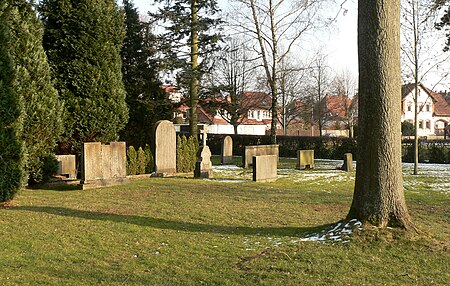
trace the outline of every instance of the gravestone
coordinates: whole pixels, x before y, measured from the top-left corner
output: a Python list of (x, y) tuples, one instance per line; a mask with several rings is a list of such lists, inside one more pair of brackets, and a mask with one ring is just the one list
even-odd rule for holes
[(245, 168), (249, 168), (252, 164), (253, 156), (270, 155), (276, 155), (277, 159), (277, 163), (278, 162), (279, 152), (279, 145), (263, 145), (245, 146), (245, 148), (243, 158), (243, 167)]
[(297, 153), (297, 164), (296, 168), (299, 169), (312, 169), (315, 167), (314, 162), (314, 150), (298, 150)]
[(66, 177), (70, 179), (76, 179), (76, 156), (74, 155), (55, 155), (58, 162), (58, 168), (57, 175), (65, 176)]
[(344, 156), (344, 162), (342, 167), (340, 168), (343, 170), (347, 172), (349, 172), (353, 170), (353, 162), (352, 153), (345, 153)]
[(253, 181), (260, 182), (271, 182), (277, 180), (277, 169), (278, 157), (275, 155), (262, 155), (260, 156), (255, 156), (252, 158), (253, 164)]
[(231, 137), (230, 136), (226, 136), (223, 140), (222, 142), (221, 157), (221, 163), (224, 164), (228, 164), (232, 162), (233, 150), (233, 141)]
[(108, 145), (103, 145), (99, 142), (90, 142), (88, 143), (84, 143), (82, 148), (81, 167), (82, 176), (81, 185), (82, 189), (89, 189), (98, 187), (115, 185), (127, 182), (126, 173), (126, 142), (112, 142)]
[(197, 155), (197, 160), (194, 172), (194, 177), (197, 178), (211, 178), (213, 177), (212, 168), (211, 156), (211, 152), (209, 148), (206, 143), (207, 135), (207, 130), (203, 130), (199, 132), (203, 133), (202, 134), (202, 145)]
[(176, 172), (176, 132), (173, 123), (167, 120), (161, 120), (156, 123), (154, 131), (155, 145), (154, 155), (155, 173), (163, 176), (177, 173)]

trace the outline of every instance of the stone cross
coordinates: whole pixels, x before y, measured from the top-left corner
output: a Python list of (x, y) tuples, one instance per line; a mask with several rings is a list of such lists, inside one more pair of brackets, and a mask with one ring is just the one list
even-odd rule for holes
[(203, 145), (201, 146), (205, 147), (206, 145), (207, 134), (207, 130), (205, 129), (203, 130), (200, 131), (200, 132), (202, 135), (202, 143)]

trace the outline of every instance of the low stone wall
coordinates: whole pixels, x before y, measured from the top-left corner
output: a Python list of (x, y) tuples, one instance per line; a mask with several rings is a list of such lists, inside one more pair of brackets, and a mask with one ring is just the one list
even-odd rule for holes
[(108, 145), (103, 145), (99, 142), (83, 143), (81, 165), (82, 176), (81, 183), (82, 189), (87, 189), (120, 184), (127, 182), (126, 173), (126, 142), (112, 142)]
[(312, 169), (315, 167), (314, 164), (314, 150), (298, 150), (297, 153), (297, 164), (296, 168), (299, 169)]
[(252, 158), (253, 166), (253, 181), (260, 182), (271, 182), (277, 180), (277, 169), (278, 157), (275, 155), (263, 155), (261, 156), (255, 156)]
[(248, 168), (253, 164), (253, 160), (252, 162), (254, 156), (271, 155), (275, 155), (277, 159), (277, 163), (278, 162), (279, 154), (279, 145), (256, 145), (254, 146), (245, 146), (245, 149), (243, 157), (243, 168)]

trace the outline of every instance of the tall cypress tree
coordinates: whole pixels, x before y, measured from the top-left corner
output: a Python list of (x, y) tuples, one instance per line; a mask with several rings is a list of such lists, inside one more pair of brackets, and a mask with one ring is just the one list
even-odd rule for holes
[(123, 47), (121, 52), (123, 79), (127, 95), (126, 99), (129, 109), (129, 122), (121, 133), (121, 139), (126, 141), (130, 145), (137, 147), (150, 143), (153, 127), (155, 123), (159, 120), (172, 118), (173, 110), (170, 100), (166, 97), (165, 93), (160, 87), (160, 83), (157, 78), (157, 64), (155, 55), (156, 49), (154, 48), (155, 38), (151, 32), (149, 24), (144, 22), (140, 21), (138, 13), (131, 0), (124, 0), (123, 5), (125, 16), (125, 24), (126, 34)]
[(106, 142), (118, 139), (118, 132), (126, 125), (128, 118), (128, 111), (125, 101), (125, 91), (122, 79), (120, 52), (124, 38), (123, 17), (114, 0), (43, 0), (40, 7), (44, 28), (44, 45), (56, 83), (56, 87), (65, 103), (67, 114), (65, 130), (66, 152), (79, 151), (82, 142), (95, 141)]
[(43, 181), (49, 177), (56, 166), (56, 160), (53, 153), (57, 143), (63, 131), (63, 106), (54, 87), (51, 79), (50, 70), (45, 52), (42, 45), (43, 28), (41, 22), (37, 17), (31, 3), (26, 0), (9, 0), (8, 4), (9, 8), (7, 18), (11, 38), (9, 50), (13, 59), (16, 73), (14, 84), (14, 90), (24, 98), (24, 116), (23, 131), (20, 137), (25, 143), (27, 151), (27, 169), (30, 183)]
[(0, 3), (0, 202), (5, 202), (11, 200), (23, 184), (25, 173), (24, 169), (25, 159), (24, 145), (19, 138), (23, 123), (23, 98), (13, 89), (14, 71), (12, 61), (9, 51), (10, 35), (8, 32), (8, 26), (6, 18), (7, 12), (7, 7), (5, 2)]

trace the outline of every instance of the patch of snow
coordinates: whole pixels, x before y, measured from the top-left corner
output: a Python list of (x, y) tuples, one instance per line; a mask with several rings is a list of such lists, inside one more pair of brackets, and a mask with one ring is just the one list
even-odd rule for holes
[(213, 165), (213, 169), (214, 171), (229, 170), (235, 170), (242, 169), (242, 168), (235, 165)]
[(249, 182), (249, 180), (233, 179), (226, 179), (218, 178), (214, 178), (212, 179), (203, 179), (206, 181), (216, 181), (226, 183), (238, 183)]
[(338, 223), (327, 230), (324, 230), (319, 233), (312, 234), (303, 238), (299, 241), (305, 241), (328, 242), (339, 242), (346, 243), (350, 241), (348, 240), (354, 229), (360, 230), (362, 223), (355, 219), (348, 221), (345, 225), (342, 223)]

